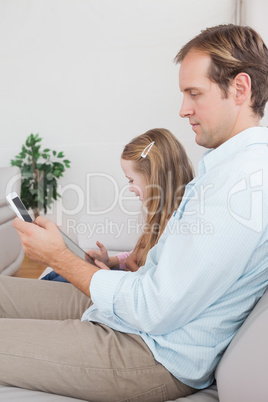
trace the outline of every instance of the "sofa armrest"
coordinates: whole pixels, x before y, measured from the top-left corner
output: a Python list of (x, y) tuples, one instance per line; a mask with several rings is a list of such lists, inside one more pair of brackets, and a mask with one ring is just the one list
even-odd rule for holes
[(217, 368), (216, 373), (217, 384), (221, 402), (234, 402), (238, 401), (249, 402), (255, 401), (262, 402), (266, 402), (268, 398), (267, 366), (268, 358), (268, 349), (267, 345), (268, 339), (268, 290), (262, 297), (241, 327), (226, 351)]

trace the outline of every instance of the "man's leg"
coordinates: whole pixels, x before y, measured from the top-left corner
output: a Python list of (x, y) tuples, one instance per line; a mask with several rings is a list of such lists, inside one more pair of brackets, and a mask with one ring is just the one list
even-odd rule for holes
[[(0, 280), (0, 316), (16, 318), (0, 318), (0, 384), (16, 386), (74, 397), (91, 401), (143, 401), (161, 401), (172, 399), (192, 393), (191, 389), (178, 381), (160, 364), (155, 361), (149, 349), (139, 336), (121, 333), (113, 330), (106, 326), (97, 323), (83, 322), (78, 319), (68, 319), (69, 302), (79, 305), (89, 303), (88, 299), (70, 285), (46, 282), (54, 287), (55, 291), (48, 289), (39, 284), (47, 281), (25, 281), (15, 278)], [(38, 304), (44, 300), (43, 309), (54, 308), (62, 318), (56, 318), (56, 313), (52, 312), (52, 318), (46, 319), (50, 314), (43, 312), (42, 320), (37, 318), (40, 314), (35, 312), (36, 295)], [(25, 291), (25, 299), (32, 302), (32, 308), (18, 307), (19, 298), (14, 289), (23, 297), (21, 288)], [(32, 290), (31, 298), (27, 293), (37, 283), (38, 290), (43, 292), (42, 298)], [(63, 313), (63, 307), (57, 308), (61, 303), (61, 296), (67, 306), (67, 312)], [(54, 299), (54, 305), (47, 301), (48, 297)], [(23, 315), (29, 318), (22, 319), (15, 317)], [(82, 295), (83, 303), (77, 301)], [(9, 309), (7, 299), (11, 305), (13, 300), (13, 304)], [(36, 310), (42, 310), (42, 306), (38, 306)], [(73, 317), (79, 312), (72, 313)]]
[(24, 318), (62, 320), (67, 318), (74, 319), (81, 318), (82, 314), (91, 305), (91, 300), (72, 285), (70, 284), (32, 279), (17, 278), (5, 276), (0, 276), (0, 318)]

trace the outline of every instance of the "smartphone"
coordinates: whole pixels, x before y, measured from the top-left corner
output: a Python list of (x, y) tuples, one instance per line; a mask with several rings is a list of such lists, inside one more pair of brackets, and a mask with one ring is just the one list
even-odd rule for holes
[[(16, 192), (12, 192), (6, 196), (6, 198), (13, 210), (19, 218), (27, 222), (33, 222), (32, 218), (31, 217), (20, 198)], [(88, 254), (70, 238), (63, 232), (58, 228), (64, 240), (67, 247), (75, 254), (79, 257), (94, 265), (95, 265), (94, 260), (89, 254)]]

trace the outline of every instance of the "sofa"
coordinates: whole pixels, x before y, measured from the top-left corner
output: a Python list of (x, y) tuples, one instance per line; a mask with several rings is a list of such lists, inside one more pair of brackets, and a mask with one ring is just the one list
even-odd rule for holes
[[(266, 291), (237, 333), (226, 350), (216, 370), (216, 383), (210, 387), (200, 391), (193, 395), (183, 398), (178, 398), (176, 402), (267, 402), (268, 398), (268, 370), (267, 366), (268, 356), (267, 340), (268, 338), (268, 291)], [(20, 388), (0, 386), (0, 401), (7, 402), (74, 402), (80, 400), (57, 395), (49, 394), (41, 392), (25, 390)]]
[[(216, 382), (208, 388), (200, 391), (193, 395), (183, 398), (179, 398), (175, 401), (185, 402), (268, 402), (267, 362), (268, 356), (268, 349), (265, 344), (268, 337), (268, 291), (266, 291), (238, 332), (226, 350), (215, 372)], [(117, 254), (116, 245), (120, 243), (120, 250), (130, 250), (136, 242), (139, 233), (130, 226), (124, 226), (121, 232), (120, 239), (115, 239), (114, 233), (102, 234), (100, 230), (86, 232), (82, 230), (72, 233), (68, 233), (83, 249), (94, 248), (96, 240), (103, 242), (108, 249)], [(64, 396), (0, 385), (0, 402), (72, 402), (79, 401), (78, 399), (70, 398)], [(81, 223), (91, 224), (91, 229), (100, 228), (99, 224), (106, 225), (106, 218), (98, 216), (94, 217), (85, 215), (76, 224), (81, 230)], [(119, 227), (126, 220), (126, 216), (120, 210), (116, 210), (109, 216), (110, 220), (117, 223)], [(8, 212), (12, 222), (14, 215), (7, 206), (3, 196), (0, 200)], [(131, 225), (133, 224), (132, 220), (139, 219), (133, 213), (131, 217)], [(16, 173), (14, 168), (10, 177), (14, 179)], [(42, 276), (50, 270), (48, 266)], [(12, 191), (17, 191), (13, 187)]]

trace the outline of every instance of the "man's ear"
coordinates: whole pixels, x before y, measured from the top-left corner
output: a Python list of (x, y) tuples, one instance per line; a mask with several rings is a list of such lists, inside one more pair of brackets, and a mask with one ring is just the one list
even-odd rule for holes
[(235, 97), (236, 104), (241, 104), (247, 99), (251, 100), (251, 80), (250, 76), (246, 73), (241, 73), (237, 74), (233, 81), (234, 99)]

